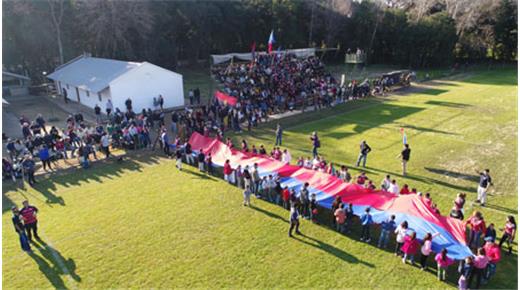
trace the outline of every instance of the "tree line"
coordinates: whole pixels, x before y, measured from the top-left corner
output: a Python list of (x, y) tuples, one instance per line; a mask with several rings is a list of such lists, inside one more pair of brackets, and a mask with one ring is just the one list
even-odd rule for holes
[(274, 30), (277, 42), (274, 48), (333, 47), (340, 49), (335, 55), (339, 61), (346, 51), (359, 48), (367, 52), (367, 62), (373, 63), (397, 64), (412, 68), (444, 66), (457, 62), (498, 61), (517, 61), (517, 2), (512, 0), (379, 0), (375, 1), (345, 0), (257, 0), (229, 1), (127, 1), (105, 0), (3, 0), (3, 51), (4, 67), (9, 70), (27, 70), (33, 78), (85, 52), (91, 52), (94, 56), (137, 61), (148, 61), (173, 70), (181, 64), (197, 64), (201, 60), (208, 60), (210, 54), (250, 51), (252, 43), (256, 42), (257, 50), (265, 50), (269, 33)]

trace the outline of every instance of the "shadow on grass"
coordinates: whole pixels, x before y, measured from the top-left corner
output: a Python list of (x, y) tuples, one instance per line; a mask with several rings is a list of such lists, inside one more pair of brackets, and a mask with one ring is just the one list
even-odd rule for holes
[(453, 135), (459, 135), (459, 134), (441, 130), (439, 130), (432, 128), (420, 127), (412, 125), (407, 125), (403, 124), (400, 126), (407, 129), (411, 129), (416, 130), (422, 132), (427, 132), (440, 134)]
[(313, 242), (309, 242), (303, 239), (299, 239), (296, 234), (293, 238), (298, 241), (326, 252), (346, 262), (351, 263), (360, 263), (366, 266), (372, 268), (376, 268), (373, 264), (365, 262), (356, 258), (356, 257), (338, 248), (314, 238), (303, 234), (299, 234), (303, 237)]
[(427, 167), (424, 167), (427, 171), (441, 175), (457, 178), (474, 182), (479, 182), (479, 177), (478, 175), (462, 173), (443, 169)]
[[(351, 263), (360, 263), (372, 268), (376, 267), (373, 264), (362, 261), (340, 249), (329, 244), (304, 234), (299, 235), (313, 242), (305, 241), (307, 240), (297, 238), (297, 235), (294, 235), (293, 238), (298, 241), (308, 245), (324, 251), (346, 262)], [(271, 218), (277, 219), (289, 224), (289, 221), (279, 215), (255, 206), (249, 207), (254, 210), (264, 214)]]
[[(102, 179), (107, 178), (111, 179), (115, 178), (122, 177), (125, 172), (132, 171), (142, 171), (143, 164), (158, 164), (160, 157), (152, 155), (148, 153), (136, 153), (126, 156), (121, 161), (114, 159), (105, 160), (91, 163), (91, 167), (87, 169), (83, 169), (75, 167), (60, 170), (50, 174), (41, 175), (36, 177), (37, 182), (34, 186), (33, 189), (41, 194), (41, 197), (35, 196), (31, 197), (38, 199), (43, 196), (45, 203), (50, 206), (56, 205), (65, 206), (66, 202), (62, 197), (56, 194), (58, 186), (70, 187), (92, 182), (103, 183)], [(6, 213), (14, 203), (9, 197), (5, 196), (5, 191), (15, 190), (25, 198), (28, 199), (27, 194), (31, 194), (25, 189), (25, 185), (21, 181), (16, 184), (11, 184), (3, 187), (3, 200), (2, 213)]]
[(217, 180), (216, 178), (211, 176), (207, 174), (196, 171), (197, 170), (199, 170), (195, 168), (197, 167), (189, 167), (194, 170), (184, 170), (184, 167), (182, 172), (190, 174), (202, 179), (209, 180), (214, 181), (212, 182), (217, 182)]
[(466, 192), (472, 192), (476, 191), (476, 187), (465, 186), (461, 186), (432, 178), (412, 174), (408, 174), (405, 176), (398, 172), (392, 172), (385, 170), (370, 167), (366, 167), (370, 169), (359, 168), (366, 172), (378, 172), (392, 175), (417, 181), (428, 184), (438, 184), (450, 188), (454, 190)]
[(450, 102), (442, 101), (437, 101), (431, 100), (429, 101), (428, 101), (424, 104), (432, 105), (448, 107), (455, 108), (464, 108), (469, 106), (471, 105), (466, 104)]
[(515, 215), (518, 213), (517, 210), (510, 208), (505, 207), (498, 205), (492, 204), (488, 202), (486, 202), (485, 207), (486, 207), (499, 211), (506, 213), (506, 214)]
[(250, 208), (254, 210), (264, 214), (268, 216), (269, 217), (280, 220), (286, 223), (290, 223), (288, 222), (290, 221), (276, 214), (263, 209), (255, 206), (253, 205), (252, 204)]
[[(413, 114), (421, 112), (425, 108), (398, 105), (385, 103), (382, 103), (375, 107), (370, 107), (370, 111), (362, 110), (355, 113), (358, 114), (363, 114), (363, 120), (365, 117), (370, 119), (370, 123), (365, 123), (359, 124), (351, 120), (356, 118), (352, 115), (346, 115), (349, 119), (342, 120), (341, 122), (334, 121), (334, 123), (327, 127), (327, 130), (322, 133), (322, 137), (329, 137), (337, 139), (341, 139), (356, 134), (360, 134), (373, 128), (379, 127), (385, 124), (392, 123), (398, 120)], [(338, 128), (349, 124), (356, 124), (352, 132), (340, 132), (334, 131)], [(311, 128), (306, 127), (294, 131), (299, 133), (308, 132)], [(340, 115), (337, 119), (341, 119)]]
[(62, 278), (63, 275), (70, 276), (75, 282), (81, 282), (81, 277), (75, 273), (76, 267), (74, 260), (70, 258), (66, 260), (61, 253), (43, 241), (32, 243), (41, 255), (41, 257), (34, 252), (28, 254), (38, 265), (40, 270), (54, 287), (57, 289), (67, 289)]
[(448, 92), (448, 90), (442, 89), (427, 89), (425, 90), (420, 92), (419, 94), (423, 94), (436, 96), (444, 93)]

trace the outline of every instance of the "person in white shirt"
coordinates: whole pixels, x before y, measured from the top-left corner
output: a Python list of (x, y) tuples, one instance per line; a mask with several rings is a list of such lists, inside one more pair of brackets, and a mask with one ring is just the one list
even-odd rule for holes
[(421, 256), (420, 260), (421, 270), (425, 270), (426, 269), (426, 265), (427, 259), (431, 253), (432, 251), (431, 246), (432, 248), (432, 239), (440, 235), (440, 233), (436, 233), (432, 235), (431, 233), (427, 233), (423, 239), (422, 245), (421, 248)]
[(262, 191), (261, 196), (263, 196), (263, 198), (268, 199), (268, 198), (270, 183), (266, 176), (264, 176), (261, 182), (262, 186)]
[(396, 242), (395, 255), (398, 256), (402, 255), (401, 247), (402, 247), (404, 243), (404, 239), (406, 235), (406, 233), (408, 229), (408, 225), (407, 221), (403, 221), (395, 230), (394, 232), (396, 235)]
[(390, 175), (386, 175), (386, 176), (383, 180), (381, 184), (381, 188), (386, 191), (389, 191), (390, 185), (391, 187), (391, 182)]
[(391, 184), (389, 185), (388, 192), (398, 195), (396, 194), (399, 194), (399, 188), (396, 182), (396, 180), (392, 180)]
[(110, 144), (110, 142), (109, 137), (107, 133), (103, 133), (103, 134), (101, 138), (101, 143), (102, 149), (107, 159), (109, 158), (110, 154), (109, 148)]
[(282, 161), (283, 163), (290, 164), (291, 160), (291, 156), (288, 150), (286, 149), (284, 149), (282, 156)]
[(316, 170), (319, 168), (320, 162), (321, 164), (320, 158), (321, 157), (317, 156), (312, 160), (312, 169)]
[(106, 105), (106, 110), (107, 116), (110, 116), (110, 114), (113, 110), (113, 105), (110, 98), (109, 100), (108, 98)]

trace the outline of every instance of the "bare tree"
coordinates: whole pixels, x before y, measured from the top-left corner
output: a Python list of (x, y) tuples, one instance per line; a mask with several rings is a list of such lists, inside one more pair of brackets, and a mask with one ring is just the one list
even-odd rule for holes
[(55, 28), (57, 45), (58, 45), (59, 57), (59, 63), (60, 65), (64, 63), (63, 47), (61, 35), (61, 24), (63, 19), (64, 9), (63, 5), (65, 0), (47, 0), (48, 4), (50, 8), (50, 14), (53, 26)]
[[(312, 9), (314, 9), (314, 5), (319, 5), (321, 10), (321, 15), (326, 33), (325, 38), (325, 42), (329, 45), (334, 45), (333, 41), (337, 38), (343, 26), (342, 23), (345, 19), (345, 17), (349, 17), (352, 15), (353, 5), (353, 0), (324, 0), (316, 4), (312, 3), (311, 5), (313, 5)], [(312, 18), (311, 21), (312, 24)]]
[(144, 46), (154, 24), (154, 19), (147, 2), (135, 1), (94, 0), (93, 0), (78, 2), (77, 6), (79, 17), (86, 39), (86, 46), (96, 53), (109, 57), (115, 57), (119, 54), (124, 53), (126, 57), (135, 57), (137, 50), (135, 46), (140, 44)]

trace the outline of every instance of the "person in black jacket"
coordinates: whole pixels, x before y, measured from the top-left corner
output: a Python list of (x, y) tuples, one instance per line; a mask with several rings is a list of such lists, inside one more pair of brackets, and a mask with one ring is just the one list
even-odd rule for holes
[(409, 148), (409, 144), (404, 144), (404, 148), (401, 152), (399, 156), (401, 157), (402, 161), (402, 168), (403, 176), (406, 176), (406, 167), (408, 162), (410, 158), (411, 149)]
[(198, 166), (200, 171), (203, 172), (205, 171), (205, 155), (202, 149), (202, 147), (199, 151), (198, 156)]
[(186, 162), (191, 165), (194, 165), (195, 163), (192, 153), (193, 153), (191, 146), (192, 145), (188, 142), (186, 142), (184, 146), (184, 149), (186, 157)]
[(14, 207), (13, 205), (12, 210), (13, 215), (12, 220), (15, 230), (18, 234), (19, 236), (22, 250), (23, 250), (27, 252), (31, 252), (32, 251), (30, 245), (29, 240), (25, 231), (25, 225), (23, 224), (19, 209), (15, 206)]

